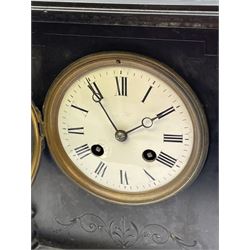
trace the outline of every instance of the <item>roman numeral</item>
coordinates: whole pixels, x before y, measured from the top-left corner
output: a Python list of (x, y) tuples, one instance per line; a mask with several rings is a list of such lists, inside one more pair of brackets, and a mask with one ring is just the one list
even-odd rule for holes
[(143, 102), (144, 103), (147, 97), (152, 89), (152, 86), (150, 86), (146, 93), (141, 102)]
[(84, 127), (79, 127), (75, 128), (68, 128), (68, 133), (73, 134), (84, 134), (84, 130), (83, 132)]
[(169, 114), (175, 111), (174, 107), (173, 106), (163, 111), (158, 114), (157, 113), (157, 118), (160, 119)]
[(128, 179), (126, 171), (120, 170), (120, 180), (121, 184), (128, 185), (129, 183), (128, 184)]
[(144, 171), (147, 175), (148, 176), (154, 181), (155, 181), (155, 178), (151, 175), (144, 169), (143, 168)]
[(183, 135), (166, 134), (165, 135), (164, 133), (163, 140), (165, 142), (169, 142), (182, 143), (183, 141)]
[(87, 113), (88, 113), (88, 111), (84, 109), (74, 105), (71, 105), (71, 107), (72, 107), (79, 110), (84, 112)]
[(103, 96), (98, 87), (96, 83), (94, 81), (92, 84), (89, 78), (86, 78), (87, 83), (88, 81), (88, 86), (91, 91), (92, 91), (94, 97), (95, 96), (99, 102), (101, 100), (103, 99)]
[(74, 149), (76, 153), (80, 158), (81, 159), (87, 156), (91, 153), (91, 151), (88, 145), (86, 144), (83, 145), (78, 147)]
[(116, 82), (118, 94), (120, 96), (127, 96), (127, 77), (114, 77), (116, 78)]
[(103, 162), (100, 162), (95, 171), (96, 174), (101, 176), (102, 177), (103, 177), (107, 168), (107, 164), (106, 166)]
[(156, 160), (165, 165), (171, 168), (173, 167), (177, 160), (177, 159), (174, 158), (170, 156), (163, 152), (160, 152), (159, 156), (156, 159)]

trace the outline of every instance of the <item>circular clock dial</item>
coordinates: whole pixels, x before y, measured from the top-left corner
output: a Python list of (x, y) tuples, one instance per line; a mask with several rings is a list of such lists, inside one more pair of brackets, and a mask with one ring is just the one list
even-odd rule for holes
[[(185, 105), (176, 92), (165, 82), (155, 75), (138, 68), (115, 65), (113, 66), (105, 66), (86, 73), (74, 81), (64, 95), (60, 106), (58, 120), (58, 128), (61, 142), (65, 151), (77, 168), (94, 181), (104, 186), (115, 190), (131, 192), (140, 192), (150, 190), (165, 185), (175, 178), (185, 167), (189, 159), (193, 146), (193, 127), (191, 118)], [(90, 87), (101, 92), (102, 97), (99, 102)], [(117, 138), (117, 131), (123, 132), (127, 139), (121, 140)], [(93, 149), (94, 145), (99, 145), (101, 153)], [(105, 109), (115, 126), (109, 120), (100, 103)], [(132, 130), (140, 125), (144, 125), (136, 129)]]
[[(58, 153), (52, 145), (51, 151), (56, 160), (66, 173), (85, 188), (97, 195), (113, 201), (130, 203), (144, 203), (170, 196), (186, 185), (198, 172), (205, 157), (207, 144), (204, 117), (195, 97), (191, 91), (179, 77), (165, 67), (143, 57), (122, 53), (105, 53), (84, 58), (72, 65), (56, 79), (46, 103), (45, 108), (51, 116), (48, 120), (47, 132), (47, 139), (51, 148), (51, 140), (56, 141)], [(197, 145), (200, 149), (197, 156)]]

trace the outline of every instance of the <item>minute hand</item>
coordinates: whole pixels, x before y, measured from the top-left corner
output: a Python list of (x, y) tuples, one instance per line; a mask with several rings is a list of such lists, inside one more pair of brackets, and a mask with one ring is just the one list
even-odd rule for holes
[(114, 123), (110, 117), (106, 110), (102, 104), (101, 101), (103, 98), (103, 96), (96, 84), (97, 83), (93, 82), (93, 87), (89, 82), (88, 85), (89, 89), (91, 90), (93, 94), (92, 99), (96, 102), (98, 102), (106, 115), (112, 125), (117, 132), (118, 130)]
[(142, 119), (141, 123), (142, 124), (134, 128), (127, 131), (126, 133), (128, 134), (142, 127), (146, 128), (150, 128), (153, 124), (154, 120), (159, 119), (160, 119), (173, 112), (174, 111), (175, 111), (174, 107), (173, 106), (159, 113), (154, 117), (152, 118), (146, 117)]

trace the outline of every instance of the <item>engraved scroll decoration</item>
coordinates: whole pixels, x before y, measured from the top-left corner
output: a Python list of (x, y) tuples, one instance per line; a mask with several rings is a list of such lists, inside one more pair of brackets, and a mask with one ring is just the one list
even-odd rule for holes
[(185, 242), (182, 238), (178, 236), (174, 233), (170, 231), (164, 226), (157, 224), (148, 224), (140, 228), (132, 221), (126, 221), (125, 217), (121, 217), (119, 221), (112, 220), (108, 223), (105, 223), (103, 219), (96, 215), (91, 213), (84, 213), (65, 222), (60, 221), (59, 219), (55, 218), (56, 222), (61, 225), (66, 227), (70, 227), (74, 225), (74, 224), (78, 224), (83, 231), (90, 233), (101, 232), (105, 232), (112, 240), (117, 246), (124, 248), (128, 248), (135, 247), (137, 243), (141, 240), (148, 240), (157, 245), (163, 245), (171, 240), (173, 242), (181, 249), (191, 248), (197, 245), (197, 241), (193, 240), (191, 243)]

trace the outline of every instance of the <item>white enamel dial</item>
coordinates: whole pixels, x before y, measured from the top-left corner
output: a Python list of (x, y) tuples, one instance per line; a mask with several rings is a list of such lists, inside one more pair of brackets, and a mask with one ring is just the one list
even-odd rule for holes
[(103, 187), (117, 191), (131, 193), (149, 191), (164, 186), (176, 178), (186, 166), (192, 152), (194, 141), (194, 129), (190, 114), (182, 99), (170, 86), (171, 79), (164, 81), (156, 75), (139, 68), (120, 65), (102, 66), (91, 70), (83, 74), (73, 81), (64, 94), (60, 104), (58, 116), (58, 132), (64, 150), (75, 166), (85, 175)]

